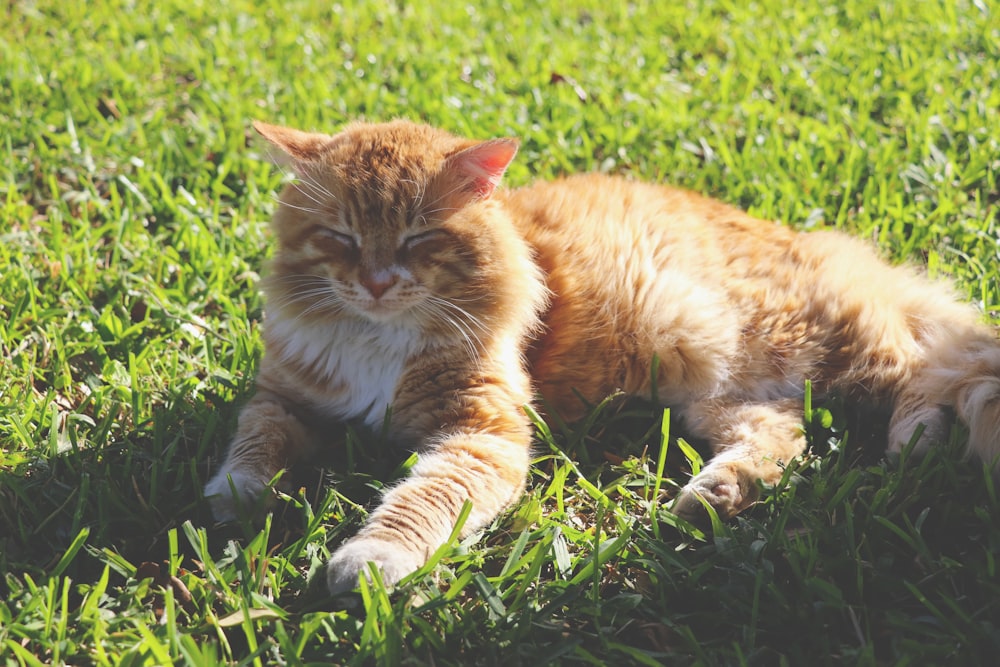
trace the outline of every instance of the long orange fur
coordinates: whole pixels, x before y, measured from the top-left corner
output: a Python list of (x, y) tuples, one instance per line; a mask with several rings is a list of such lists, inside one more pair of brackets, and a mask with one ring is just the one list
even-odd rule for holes
[(390, 435), (422, 452), (408, 478), (387, 493), (359, 533), (336, 550), (327, 569), (331, 592), (352, 589), (373, 561), (389, 584), (418, 568), (449, 535), (466, 500), (473, 504), (464, 535), (483, 527), (523, 492), (533, 429), (523, 409), (537, 391), (563, 418), (574, 419), (614, 390), (652, 399), (651, 367), (657, 359), (657, 398), (683, 416), (690, 431), (709, 442), (714, 456), (675, 499), (674, 512), (696, 518), (703, 498), (726, 518), (754, 503), (759, 483), (774, 484), (786, 463), (803, 452), (802, 395), (807, 380), (817, 392), (894, 406), (887, 447), (898, 450), (922, 427), (918, 450), (945, 439), (948, 408), (970, 426), (969, 451), (995, 466), (1000, 453), (1000, 346), (971, 307), (959, 303), (946, 287), (881, 261), (865, 244), (835, 232), (801, 234), (692, 193), (600, 175), (577, 176), (511, 191), (496, 188), (518, 145), (514, 140), (468, 141), (424, 125), (397, 121), (385, 124), (353, 124), (332, 136), (257, 123), (258, 131), (287, 155), (299, 179), (285, 188), (272, 224), (279, 244), (264, 285), (268, 305), (264, 353), (255, 394), (244, 408), (226, 460), (204, 490), (218, 519), (235, 517), (239, 502), (259, 497), (275, 474), (323, 445), (324, 423), (353, 417), (378, 426), (391, 405)]

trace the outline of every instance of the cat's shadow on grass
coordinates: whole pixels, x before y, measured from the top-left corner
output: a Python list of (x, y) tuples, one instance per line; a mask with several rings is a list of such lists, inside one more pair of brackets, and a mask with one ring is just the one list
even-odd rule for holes
[[(56, 571), (82, 582), (98, 577), (106, 562), (97, 553), (109, 550), (138, 568), (143, 562), (162, 563), (170, 557), (171, 539), (190, 567), (198, 555), (180, 530), (185, 521), (205, 530), (212, 553), (220, 553), (231, 540), (242, 544), (259, 532), (263, 513), (250, 508), (241, 521), (216, 523), (202, 489), (217, 465), (222, 461), (240, 409), (251, 392), (242, 390), (236, 400), (211, 399), (201, 402), (174, 400), (155, 410), (144, 423), (95, 442), (65, 448), (57, 453), (37, 452), (15, 468), (0, 470), (0, 566), (4, 571), (30, 574), (37, 582)], [(410, 453), (394, 448), (376, 434), (358, 432), (345, 426), (329, 430), (329, 445), (308, 463), (299, 464), (287, 473), (287, 481), (297, 498), (313, 503), (332, 484), (360, 508), (373, 503), (383, 485), (391, 482)], [(288, 543), (302, 536), (304, 514), (292, 503), (278, 501), (271, 506), (269, 543)], [(61, 562), (82, 536), (82, 545), (68, 562)], [(6, 594), (6, 583), (0, 578), (0, 595)]]
[[(169, 533), (187, 521), (205, 529), (213, 552), (220, 553), (227, 543), (251, 540), (261, 524), (248, 515), (248, 519), (221, 525), (215, 522), (201, 489), (224, 454), (241, 405), (239, 401), (194, 403), (179, 400), (155, 411), (150, 421), (99, 447), (73, 448), (48, 458), (40, 457), (19, 469), (0, 472), (0, 559), (6, 571), (25, 571), (42, 577), (55, 566), (82, 531), (87, 531), (86, 548), (61, 570), (81, 582), (98, 575), (104, 564), (88, 554), (109, 549), (137, 567), (144, 562), (161, 563), (169, 557)], [(344, 425), (329, 429), (329, 444), (312, 459), (289, 470), (283, 484), (300, 501), (316, 506), (332, 486), (356, 508), (371, 508), (383, 488), (404, 475), (412, 452), (394, 446), (385, 436)], [(614, 401), (589, 425), (554, 428), (554, 440), (575, 460), (584, 476), (615, 475), (614, 466), (624, 458), (646, 456), (655, 461), (660, 409), (639, 400)], [(269, 543), (287, 544), (301, 537), (304, 529), (303, 512), (292, 502), (272, 503)], [(846, 427), (867, 437), (854, 440), (877, 441), (884, 428), (871, 429), (872, 415), (861, 415)], [(678, 479), (685, 479), (690, 470), (678, 447), (670, 448), (666, 471)], [(363, 518), (364, 509), (341, 517), (346, 523), (331, 540), (330, 548), (353, 533)], [(313, 581), (301, 602), (311, 604), (323, 596), (321, 582)], [(182, 536), (174, 541), (182, 555), (194, 562), (198, 555)], [(671, 424), (671, 433), (683, 436), (683, 424)], [(703, 444), (693, 441), (704, 456), (708, 454)]]

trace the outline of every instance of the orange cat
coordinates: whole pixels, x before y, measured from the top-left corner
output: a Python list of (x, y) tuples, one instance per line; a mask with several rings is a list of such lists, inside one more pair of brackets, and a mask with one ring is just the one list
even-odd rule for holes
[(970, 451), (994, 465), (1000, 455), (1000, 346), (970, 307), (956, 303), (949, 291), (904, 268), (890, 268), (861, 243), (834, 232), (802, 234), (688, 192), (598, 175), (579, 176), (508, 192), (495, 189), (518, 147), (515, 140), (471, 141), (427, 126), (398, 121), (386, 124), (353, 124), (332, 137), (257, 123), (257, 131), (288, 155), (299, 180), (285, 188), (273, 224), (279, 244), (264, 285), (268, 306), (264, 355), (255, 394), (243, 410), (227, 459), (205, 489), (218, 519), (234, 517), (234, 489), (244, 502), (259, 496), (276, 473), (323, 444), (323, 423), (355, 417), (377, 428), (391, 405), (390, 435), (422, 452), (408, 478), (388, 492), (360, 532), (335, 551), (328, 568), (328, 586), (333, 593), (355, 587), (368, 562), (376, 562), (388, 584), (417, 569), (448, 536), (466, 499), (473, 505), (463, 533), (481, 528), (523, 492), (533, 429), (523, 409), (536, 391), (565, 418), (572, 419), (616, 389), (650, 399), (652, 362), (656, 357), (658, 398), (682, 416), (690, 432), (709, 441), (714, 457), (675, 500), (674, 511), (693, 518), (701, 510), (700, 495), (726, 518), (754, 503), (759, 482), (776, 483), (785, 463), (803, 452), (802, 395), (807, 379), (820, 395), (834, 391), (852, 398), (894, 406), (888, 446), (898, 450), (923, 425), (918, 450), (946, 438), (948, 408), (970, 426)]

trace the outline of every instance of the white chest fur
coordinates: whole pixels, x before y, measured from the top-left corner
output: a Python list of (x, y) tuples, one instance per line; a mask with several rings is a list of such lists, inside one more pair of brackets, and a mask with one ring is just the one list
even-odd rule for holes
[(329, 388), (329, 392), (315, 392), (309, 397), (315, 408), (332, 417), (340, 419), (361, 418), (370, 426), (380, 426), (391, 403), (407, 359), (421, 347), (421, 333), (411, 328), (359, 320), (342, 320), (321, 326), (298, 323), (293, 321), (267, 322), (271, 336), (281, 339), (285, 360), (295, 359), (300, 367), (310, 368)]

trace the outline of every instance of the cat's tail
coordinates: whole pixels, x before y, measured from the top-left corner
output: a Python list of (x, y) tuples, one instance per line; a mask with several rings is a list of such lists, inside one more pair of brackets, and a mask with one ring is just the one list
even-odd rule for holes
[(1000, 343), (983, 327), (968, 328), (962, 327), (928, 350), (921, 366), (897, 397), (890, 429), (890, 447), (898, 449), (906, 445), (920, 425), (925, 431), (917, 444), (917, 448), (948, 439), (948, 421), (941, 409), (949, 409), (968, 427), (969, 435), (967, 451), (992, 467), (993, 471), (1000, 472)]

